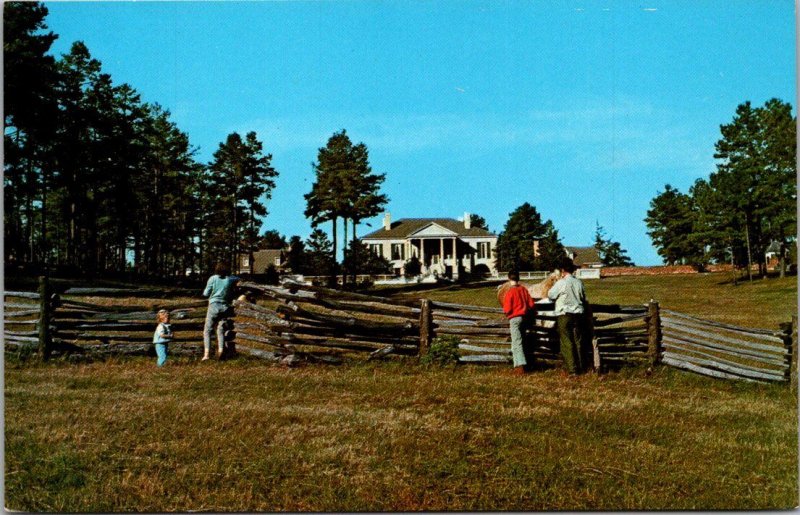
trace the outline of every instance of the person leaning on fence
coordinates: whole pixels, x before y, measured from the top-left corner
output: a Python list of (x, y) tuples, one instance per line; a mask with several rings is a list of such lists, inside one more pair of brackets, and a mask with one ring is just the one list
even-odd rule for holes
[(555, 301), (555, 312), (560, 340), (560, 348), (566, 369), (572, 375), (582, 373), (585, 369), (586, 361), (582, 346), (584, 337), (584, 316), (586, 301), (586, 295), (582, 281), (572, 275), (576, 268), (572, 260), (565, 257), (558, 266), (562, 276), (548, 292), (548, 298)]
[(209, 297), (209, 304), (204, 329), (204, 355), (202, 360), (208, 360), (209, 356), (212, 336), (216, 332), (218, 347), (217, 357), (221, 357), (224, 350), (224, 326), (221, 322), (232, 315), (232, 302), (236, 295), (236, 284), (240, 281), (238, 277), (231, 275), (229, 267), (222, 263), (218, 263), (215, 268), (215, 274), (209, 278), (202, 296)]
[(156, 351), (157, 357), (157, 366), (162, 367), (167, 360), (168, 352), (168, 343), (173, 339), (173, 334), (170, 323), (170, 312), (164, 308), (158, 311), (156, 318), (158, 324), (155, 331), (153, 341)]
[(519, 283), (519, 273), (515, 271), (510, 271), (507, 276), (512, 285), (505, 294), (503, 301), (503, 310), (509, 321), (512, 343), (513, 373), (520, 376), (526, 372), (527, 362), (524, 350), (523, 339), (525, 324), (529, 314), (534, 309), (535, 304), (526, 287)]

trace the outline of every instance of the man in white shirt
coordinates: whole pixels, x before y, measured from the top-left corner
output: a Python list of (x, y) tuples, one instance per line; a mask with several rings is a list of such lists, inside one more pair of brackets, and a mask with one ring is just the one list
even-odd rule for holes
[(567, 370), (570, 374), (574, 375), (584, 372), (585, 366), (581, 345), (583, 340), (584, 325), (583, 320), (586, 302), (586, 295), (582, 281), (572, 275), (576, 268), (571, 259), (565, 257), (558, 267), (562, 276), (548, 292), (548, 298), (555, 301), (555, 312), (560, 339), (560, 349)]

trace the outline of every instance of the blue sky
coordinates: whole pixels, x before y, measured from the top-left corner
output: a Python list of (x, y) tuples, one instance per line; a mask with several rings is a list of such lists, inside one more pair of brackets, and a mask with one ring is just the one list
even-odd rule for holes
[[(344, 0), (304, 2), (47, 2), (49, 28), (60, 36), (52, 51), (59, 56), (76, 40), (84, 41), (116, 83), (130, 83), (146, 101), (161, 103), (198, 149), (198, 159), (205, 163), (230, 132), (256, 131), (280, 174), (263, 228), (306, 237), (312, 229), (303, 215), (305, 195), (314, 180), (311, 164), (332, 133), (345, 128), (352, 140), (368, 145), (373, 170), (387, 174), (384, 186), (392, 219), (407, 217), (461, 217), (465, 211), (484, 216), (493, 232), (501, 232), (510, 212), (526, 201), (554, 223), (565, 245), (591, 245), (597, 220), (638, 264), (660, 264), (643, 222), (650, 200), (669, 183), (683, 191), (715, 169), (713, 154), (720, 124), (730, 123), (737, 105), (747, 99), (759, 106), (773, 96), (796, 105), (794, 2), (786, 0), (668, 1), (381, 1)], [(359, 226), (361, 236), (380, 226), (380, 215)]]

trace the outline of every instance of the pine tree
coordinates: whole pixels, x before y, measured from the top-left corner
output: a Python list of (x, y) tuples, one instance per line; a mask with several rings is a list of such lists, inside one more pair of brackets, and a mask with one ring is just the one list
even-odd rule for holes
[(282, 235), (276, 230), (271, 229), (264, 232), (260, 237), (257, 243), (257, 249), (284, 249), (287, 245), (286, 237)]
[(390, 261), (383, 257), (369, 251), (368, 247), (359, 240), (352, 240), (349, 248), (345, 256), (345, 264), (347, 269), (351, 270), (354, 277), (359, 274), (376, 275), (391, 273), (392, 268)]
[(602, 263), (607, 266), (634, 266), (632, 260), (626, 255), (627, 251), (621, 248), (621, 244), (606, 237), (603, 227), (596, 221), (595, 242), (594, 246), (597, 251)]
[(645, 222), (649, 230), (647, 233), (650, 237), (659, 254), (667, 265), (671, 265), (697, 260), (701, 253), (697, 245), (692, 239), (696, 215), (694, 210), (692, 197), (682, 193), (667, 183), (664, 191), (657, 194), (651, 201)]
[(48, 52), (57, 35), (46, 31), (47, 8), (39, 2), (7, 2), (3, 5), (4, 51), (4, 173), (5, 257), (7, 262), (45, 261), (48, 257), (47, 242), (47, 193), (50, 188), (54, 165), (52, 147), (57, 127), (58, 114), (55, 88), (58, 81), (58, 72), (53, 58)]
[(332, 250), (333, 246), (327, 235), (321, 230), (317, 228), (313, 230), (311, 234), (305, 243), (305, 264), (304, 273), (324, 276), (331, 275), (334, 264), (332, 258)]
[(289, 239), (286, 266), (295, 274), (301, 274), (305, 273), (306, 267), (306, 255), (305, 244), (299, 236), (295, 235)]
[(541, 216), (534, 206), (526, 202), (511, 213), (502, 233), (498, 237), (497, 246), (495, 250), (498, 270), (551, 270), (557, 267), (559, 261), (565, 254), (564, 248), (560, 241), (557, 231), (550, 220), (543, 221)]
[[(353, 252), (360, 253), (360, 247), (351, 243), (357, 240), (356, 228), (359, 221), (377, 215), (388, 201), (386, 195), (379, 193), (380, 186), (385, 179), (385, 174), (374, 174), (369, 163), (369, 153), (367, 147), (362, 142), (354, 146), (344, 130), (331, 136), (325, 148), (319, 149), (318, 160), (314, 167), (316, 174), (316, 179), (311, 192), (305, 195), (307, 206), (305, 216), (311, 219), (312, 227), (328, 221), (332, 222), (333, 251), (335, 254), (338, 242), (337, 223), (340, 218), (344, 221), (344, 246), (346, 252), (349, 245)], [(348, 224), (352, 222), (352, 240), (348, 241)], [(334, 276), (337, 274), (334, 254)], [(345, 265), (345, 281), (348, 269)], [(353, 262), (351, 258), (346, 265)]]
[(477, 228), (481, 228), (489, 231), (489, 228), (485, 218), (477, 214), (471, 214), (470, 217), (471, 227)]
[(228, 136), (226, 140), (213, 155), (214, 160), (209, 166), (209, 193), (213, 192), (214, 197), (211, 204), (213, 215), (210, 220), (212, 227), (209, 234), (208, 243), (220, 248), (220, 257), (234, 268), (240, 255), (249, 254), (252, 262), (252, 253), (256, 247), (260, 221), (267, 213), (266, 205), (260, 200), (270, 198), (277, 172), (270, 164), (272, 156), (262, 154), (263, 146), (254, 132), (248, 133), (243, 141), (239, 134), (234, 132)]

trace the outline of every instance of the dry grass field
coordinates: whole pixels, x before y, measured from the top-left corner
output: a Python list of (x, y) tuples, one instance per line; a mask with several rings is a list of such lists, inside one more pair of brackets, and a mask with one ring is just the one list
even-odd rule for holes
[[(604, 304), (645, 304), (651, 299), (658, 301), (661, 307), (716, 321), (747, 327), (777, 329), (780, 323), (791, 321), (792, 315), (797, 314), (797, 277), (745, 280), (734, 286), (730, 274), (677, 274), (666, 276), (638, 276), (614, 277), (584, 281), (589, 301)], [(427, 293), (430, 298), (446, 301), (493, 306), (497, 305), (494, 288), (465, 289), (453, 288)]]
[(667, 509), (742, 509), (789, 508), (797, 505), (797, 421), (795, 401), (785, 387), (722, 382), (663, 369), (648, 377), (642, 370), (568, 380), (551, 371), (518, 379), (497, 368), (464, 367), (443, 369), (396, 363), (289, 369), (245, 361), (218, 363), (178, 362), (158, 370), (149, 359), (86, 365), (6, 366), (6, 507), (28, 511), (329, 511)]
[[(797, 398), (786, 386), (719, 381), (660, 366), (651, 374), (639, 368), (567, 380), (553, 370), (522, 377), (511, 377), (503, 367), (424, 367), (414, 360), (289, 368), (244, 359), (217, 363), (179, 357), (158, 370), (153, 359), (139, 358), (82, 364), (24, 362), (5, 354), (5, 507), (16, 510), (58, 512), (161, 511), (298, 511), (783, 509), (798, 506)], [(796, 310), (796, 278), (732, 287), (709, 275), (675, 278), (624, 278), (585, 283), (594, 302), (637, 303), (654, 297), (668, 307), (698, 315), (713, 311), (717, 320), (771, 328)], [(492, 288), (431, 292), (430, 297), (492, 305)]]

